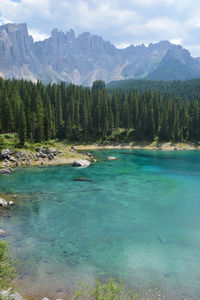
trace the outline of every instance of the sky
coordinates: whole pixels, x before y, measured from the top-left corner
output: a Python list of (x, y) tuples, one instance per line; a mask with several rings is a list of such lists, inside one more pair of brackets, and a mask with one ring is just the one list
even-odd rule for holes
[(131, 44), (135, 45), (142, 44), (156, 43), (162, 40), (168, 40), (173, 43), (180, 44), (191, 52), (192, 56), (200, 56), (200, 1), (196, 0), (0, 0), (0, 24), (13, 23), (27, 23), (29, 34), (33, 36), (34, 40), (42, 40), (50, 36), (53, 29), (56, 28), (65, 32), (73, 29), (76, 35), (85, 32), (102, 36), (104, 40), (109, 41), (114, 44), (119, 48), (123, 48)]

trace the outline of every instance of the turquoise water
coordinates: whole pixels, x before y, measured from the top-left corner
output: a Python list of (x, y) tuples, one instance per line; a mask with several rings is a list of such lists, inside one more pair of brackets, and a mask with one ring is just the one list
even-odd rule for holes
[[(63, 297), (72, 293), (80, 280), (90, 283), (95, 279), (105, 280), (111, 276), (117, 279), (122, 279), (128, 288), (133, 288), (145, 299), (152, 296), (156, 299), (200, 299), (200, 155), (198, 151), (186, 152), (177, 152), (118, 150), (101, 150), (93, 153), (98, 157), (98, 162), (86, 169), (81, 169), (68, 166), (47, 167), (24, 169), (19, 169), (12, 174), (7, 176), (0, 175), (0, 193), (13, 193), (19, 195), (16, 206), (2, 212), (0, 220), (0, 228), (7, 230), (12, 253), (18, 262), (17, 267), (18, 277), (16, 283), (21, 293), (30, 296), (36, 296)], [(107, 160), (108, 155), (120, 158), (111, 162)], [(73, 181), (79, 177), (85, 177), (89, 181)]]

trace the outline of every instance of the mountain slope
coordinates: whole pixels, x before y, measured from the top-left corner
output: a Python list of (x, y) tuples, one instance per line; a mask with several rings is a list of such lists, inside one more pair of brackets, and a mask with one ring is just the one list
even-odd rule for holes
[(109, 42), (104, 41), (101, 36), (92, 35), (86, 32), (76, 37), (73, 30), (64, 33), (55, 29), (52, 32), (51, 37), (42, 41), (34, 43), (33, 39), (28, 33), (26, 24), (7, 24), (0, 27), (0, 74), (5, 77), (10, 78), (22, 78), (34, 80), (40, 79), (45, 82), (58, 82), (63, 81), (72, 82), (76, 84), (91, 85), (94, 80), (101, 79), (107, 82), (114, 80), (130, 78), (147, 78), (163, 80), (186, 79), (196, 77), (200, 77), (200, 60), (192, 58), (189, 52), (181, 47), (174, 45), (167, 41), (162, 41), (155, 44), (151, 44), (147, 47), (144, 45), (134, 46), (132, 45), (124, 49), (118, 49)]

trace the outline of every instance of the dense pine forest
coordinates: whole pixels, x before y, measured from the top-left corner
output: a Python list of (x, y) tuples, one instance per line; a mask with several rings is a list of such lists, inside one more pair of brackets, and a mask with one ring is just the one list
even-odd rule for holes
[(116, 92), (128, 94), (132, 91), (136, 90), (140, 93), (144, 92), (145, 91), (150, 90), (153, 92), (157, 91), (161, 96), (163, 96), (167, 93), (172, 97), (180, 97), (181, 99), (192, 100), (196, 99), (200, 100), (200, 79), (195, 79), (183, 81), (168, 81), (146, 80), (142, 80), (128, 79), (126, 80), (114, 81), (107, 84), (106, 87), (108, 92), (111, 93)]
[[(0, 133), (18, 133), (21, 145), (27, 140), (35, 142), (39, 142), (57, 138), (62, 140), (67, 139), (73, 141), (100, 141), (108, 139), (115, 141), (125, 140), (129, 141), (154, 140), (155, 138), (164, 141), (200, 140), (200, 102), (198, 97), (195, 98), (194, 81), (188, 81), (186, 86), (189, 91), (189, 96), (179, 97), (173, 97), (171, 93), (160, 93), (156, 90), (152, 91), (137, 92), (136, 88), (128, 92), (114, 90), (109, 94), (103, 81), (95, 81), (91, 89), (70, 84), (68, 86), (64, 83), (49, 85), (44, 85), (39, 80), (36, 84), (32, 82), (21, 80), (8, 80), (0, 79)], [(124, 129), (123, 133), (119, 129)]]

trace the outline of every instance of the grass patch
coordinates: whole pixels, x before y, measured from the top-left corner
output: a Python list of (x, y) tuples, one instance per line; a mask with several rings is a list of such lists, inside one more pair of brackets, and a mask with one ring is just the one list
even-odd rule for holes
[(16, 273), (15, 269), (12, 264), (12, 260), (9, 253), (8, 244), (6, 241), (2, 241), (4, 242), (0, 242), (0, 290), (2, 290), (10, 288), (13, 280), (16, 275)]
[(80, 283), (80, 289), (76, 291), (76, 295), (72, 298), (75, 300), (84, 300), (88, 299), (95, 300), (134, 300), (138, 299), (138, 295), (133, 292), (135, 291), (126, 291), (121, 281), (118, 282), (113, 279), (111, 279), (106, 283), (102, 283), (99, 281), (95, 281), (95, 283), (93, 286), (89, 286), (85, 285), (82, 283)]

